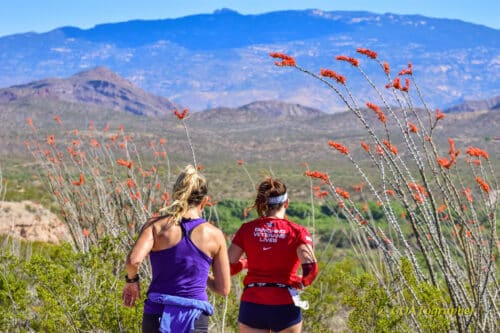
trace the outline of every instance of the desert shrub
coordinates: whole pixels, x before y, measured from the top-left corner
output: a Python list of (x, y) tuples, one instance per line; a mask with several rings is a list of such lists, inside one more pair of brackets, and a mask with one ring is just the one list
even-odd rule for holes
[(0, 283), (0, 331), (17, 332), (39, 331), (52, 332), (109, 331), (139, 331), (142, 317), (142, 310), (140, 306), (132, 309), (123, 307), (121, 302), (123, 254), (116, 251), (115, 243), (117, 239), (103, 239), (86, 253), (75, 252), (69, 244), (57, 245), (37, 244), (35, 254), (30, 255), (33, 244), (23, 243), (21, 251), (13, 251), (15, 247), (4, 244), (1, 260), (2, 269)]

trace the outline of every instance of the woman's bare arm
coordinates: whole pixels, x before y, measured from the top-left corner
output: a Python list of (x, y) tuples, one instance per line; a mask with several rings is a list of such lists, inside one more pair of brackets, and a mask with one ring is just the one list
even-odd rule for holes
[(228, 258), (226, 241), (222, 232), (214, 227), (213, 235), (215, 239), (216, 243), (218, 247), (214, 255), (213, 260), (212, 266), (213, 276), (209, 275), (207, 282), (208, 288), (215, 292), (224, 296), (228, 295), (230, 291), (231, 283), (230, 279), (229, 262)]
[[(152, 231), (153, 225), (151, 224), (142, 230), (140, 235), (129, 254), (128, 254), (125, 267), (127, 276), (130, 279), (136, 278), (141, 264), (144, 259), (149, 253), (153, 247), (154, 243), (153, 230)], [(122, 298), (124, 305), (130, 307), (135, 305), (135, 301), (140, 298), (140, 286), (138, 281), (134, 283), (126, 283), (122, 293)]]

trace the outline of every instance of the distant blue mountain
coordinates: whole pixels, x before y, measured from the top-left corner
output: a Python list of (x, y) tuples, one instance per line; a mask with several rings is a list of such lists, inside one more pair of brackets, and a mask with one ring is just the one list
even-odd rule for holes
[(66, 37), (101, 43), (114, 43), (120, 47), (135, 48), (154, 43), (160, 40), (167, 40), (190, 50), (213, 50), (239, 48), (257, 44), (267, 44), (322, 37), (330, 34), (352, 30), (347, 24), (333, 20), (326, 20), (318, 16), (311, 16), (307, 12), (295, 11), (278, 12), (259, 15), (243, 15), (228, 9), (223, 9), (211, 14), (189, 16), (177, 19), (171, 19), (148, 21), (137, 20), (121, 23), (99, 25), (89, 30), (83, 30), (75, 28), (64, 28), (60, 29)]
[(70, 27), (64, 27), (42, 34), (29, 33), (0, 37), (0, 88), (49, 77), (66, 77), (87, 68), (105, 66), (148, 91), (161, 95), (177, 103), (196, 109), (224, 106), (237, 106), (257, 100), (276, 99), (302, 104), (328, 111), (341, 110), (341, 105), (323, 86), (311, 83), (310, 79), (285, 69), (276, 69), (268, 55), (270, 51), (286, 52), (296, 57), (300, 64), (315, 71), (322, 67), (330, 67), (347, 75), (352, 89), (366, 98), (375, 98), (374, 93), (350, 66), (333, 61), (334, 55), (343, 54), (359, 57), (366, 72), (376, 79), (380, 78), (377, 67), (355, 53), (356, 47), (366, 47), (377, 51), (381, 59), (388, 61), (396, 72), (411, 61), (415, 69), (415, 74), (429, 103), (434, 106), (446, 107), (462, 100), (480, 99), (500, 95), (500, 30), (456, 20), (430, 18), (417, 15), (376, 14), (367, 12), (327, 12), (315, 10), (273, 12), (259, 15), (242, 15), (229, 9), (222, 9), (210, 14), (201, 14), (172, 19), (146, 21), (142, 20), (99, 25), (87, 30)]

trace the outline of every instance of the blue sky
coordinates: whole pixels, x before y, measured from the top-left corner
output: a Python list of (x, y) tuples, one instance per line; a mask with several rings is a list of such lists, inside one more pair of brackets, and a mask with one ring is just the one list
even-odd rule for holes
[(500, 29), (500, 0), (338, 0), (177, 0), (4, 0), (0, 7), (0, 36), (31, 31), (40, 32), (45, 32), (58, 27), (71, 25), (82, 28), (90, 28), (96, 24), (125, 21), (133, 19), (150, 19), (173, 18), (202, 13), (210, 13), (219, 8), (231, 8), (243, 14), (255, 14), (278, 10), (315, 8), (325, 10), (364, 10), (377, 13), (420, 14), (431, 17), (459, 19)]

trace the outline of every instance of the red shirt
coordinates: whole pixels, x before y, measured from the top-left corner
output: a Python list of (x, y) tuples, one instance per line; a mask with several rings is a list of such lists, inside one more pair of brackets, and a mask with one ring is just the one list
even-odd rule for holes
[[(296, 274), (300, 264), (296, 251), (298, 246), (302, 244), (312, 244), (312, 239), (306, 228), (288, 220), (268, 217), (262, 217), (243, 224), (234, 236), (233, 243), (243, 249), (248, 259), (248, 272), (243, 281), (245, 285), (255, 282), (282, 283), (288, 285), (295, 285), (301, 283), (301, 277)], [(271, 287), (252, 287), (245, 290), (242, 296), (242, 300), (255, 303), (273, 305), (292, 304), (293, 302), (287, 288)]]

